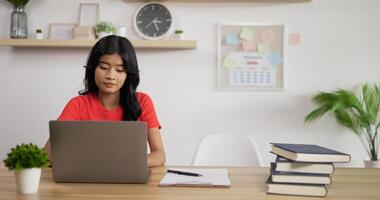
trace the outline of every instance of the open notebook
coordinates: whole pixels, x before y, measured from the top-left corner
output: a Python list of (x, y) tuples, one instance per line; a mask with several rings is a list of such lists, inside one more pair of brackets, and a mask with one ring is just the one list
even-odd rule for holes
[(170, 173), (166, 173), (165, 177), (160, 182), (159, 186), (178, 186), (201, 187), (222, 187), (226, 188), (230, 187), (231, 183), (228, 174), (228, 169), (222, 168), (203, 169), (175, 168), (170, 168), (171, 170), (175, 170), (188, 172), (201, 174), (203, 175), (199, 177), (182, 175)]

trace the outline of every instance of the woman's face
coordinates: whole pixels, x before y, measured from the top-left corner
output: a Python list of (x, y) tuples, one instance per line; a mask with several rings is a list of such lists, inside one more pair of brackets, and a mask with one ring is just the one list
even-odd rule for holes
[(107, 94), (112, 94), (119, 93), (120, 89), (123, 85), (127, 77), (127, 74), (123, 66), (123, 61), (121, 57), (117, 54), (111, 54), (109, 55), (104, 55), (100, 57), (99, 65), (96, 67), (95, 72), (95, 82), (100, 92)]

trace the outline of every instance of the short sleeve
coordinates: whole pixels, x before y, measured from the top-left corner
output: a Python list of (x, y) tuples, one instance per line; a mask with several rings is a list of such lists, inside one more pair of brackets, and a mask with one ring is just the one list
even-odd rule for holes
[(79, 117), (80, 108), (78, 98), (72, 98), (66, 105), (64, 108), (64, 109), (58, 118), (58, 120), (63, 121), (76, 120), (80, 120)]
[(139, 96), (138, 96), (142, 112), (140, 117), (139, 120), (147, 122), (148, 128), (157, 128), (161, 129), (161, 126), (157, 117), (157, 115), (155, 111), (154, 105), (151, 99), (148, 95), (143, 93), (139, 93)]

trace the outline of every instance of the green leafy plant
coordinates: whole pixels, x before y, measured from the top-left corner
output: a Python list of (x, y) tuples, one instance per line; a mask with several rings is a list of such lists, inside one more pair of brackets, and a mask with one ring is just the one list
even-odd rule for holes
[(364, 84), (356, 94), (355, 91), (340, 89), (330, 93), (328, 92), (319, 92), (315, 97), (314, 95), (313, 101), (319, 106), (305, 117), (305, 122), (310, 122), (321, 117), (326, 113), (332, 113), (339, 124), (343, 125), (353, 131), (358, 136), (371, 160), (378, 160), (379, 142), (380, 138), (378, 134), (380, 123), (380, 85), (372, 84), (374, 85)]
[(5, 0), (7, 1), (13, 5), (13, 6), (18, 7), (23, 7), (30, 1), (28, 0)]
[(98, 33), (102, 32), (109, 33), (114, 33), (116, 30), (116, 28), (113, 24), (109, 22), (105, 22), (103, 21), (104, 22), (100, 22), (95, 25), (95, 32)]
[(36, 29), (36, 33), (42, 33), (42, 29)]
[(24, 144), (18, 145), (14, 148), (12, 148), (10, 153), (7, 154), (7, 158), (4, 161), (6, 168), (7, 166), (9, 170), (17, 169), (15, 170), (21, 170), (27, 168), (40, 168), (47, 167), (49, 164), (49, 160), (47, 155), (42, 148), (40, 148), (36, 145), (35, 145), (31, 143), (29, 144)]
[(182, 30), (175, 30), (175, 34), (183, 34), (184, 31)]

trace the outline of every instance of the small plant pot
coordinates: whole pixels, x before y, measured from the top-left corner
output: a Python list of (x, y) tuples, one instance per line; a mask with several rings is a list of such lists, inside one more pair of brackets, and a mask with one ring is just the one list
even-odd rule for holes
[(183, 40), (183, 34), (174, 34), (174, 39), (179, 40)]
[(112, 35), (112, 33), (103, 32), (99, 32), (98, 35), (99, 40), (100, 39), (106, 36)]
[(36, 39), (42, 40), (43, 38), (43, 33), (36, 33)]
[(380, 160), (374, 160), (376, 161), (370, 160), (364, 160), (364, 164), (365, 168), (380, 168)]
[(15, 169), (15, 174), (17, 190), (20, 193), (28, 194), (30, 193), (34, 193), (38, 191), (41, 173), (41, 168), (28, 168), (30, 169), (16, 170)]

